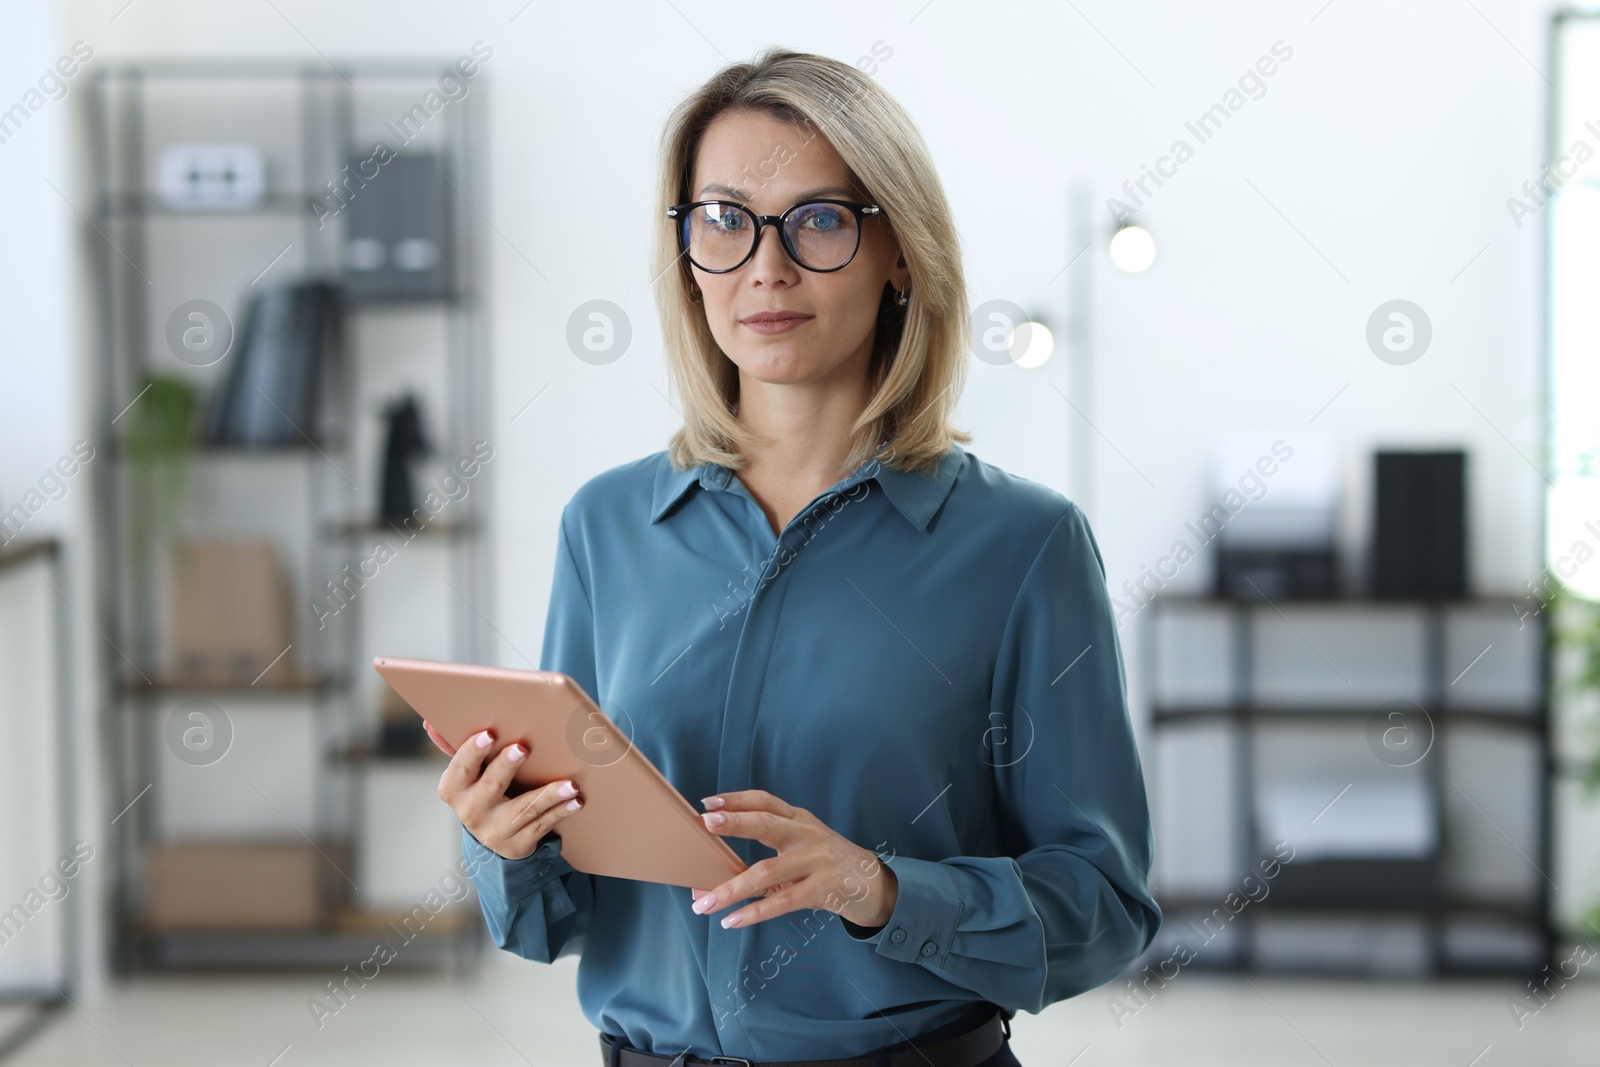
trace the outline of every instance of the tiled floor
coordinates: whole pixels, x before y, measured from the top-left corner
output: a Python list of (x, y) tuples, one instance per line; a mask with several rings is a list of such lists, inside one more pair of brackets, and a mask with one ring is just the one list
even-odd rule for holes
[[(10, 1061), (20, 1067), (138, 1067), (237, 1064), (251, 1067), (364, 1064), (595, 1067), (599, 1062), (595, 1033), (578, 1009), (574, 989), (575, 959), (541, 967), (491, 949), (481, 970), (456, 977), (380, 973), (339, 1012), (318, 1022), (307, 1005), (323, 981), (315, 977), (146, 978), (116, 987), (103, 999), (66, 1008)], [(1013, 1045), (1024, 1067), (1139, 1065), (1318, 1067), (1594, 1067), (1600, 1048), (1600, 980), (1569, 983), (1539, 1014), (1523, 1016), (1520, 1030), (1508, 1003), (1520, 993), (1514, 981), (1415, 984), (1347, 983), (1257, 977), (1249, 981), (1185, 972), (1135, 1012), (1112, 1012), (1108, 988), (1015, 1020)]]

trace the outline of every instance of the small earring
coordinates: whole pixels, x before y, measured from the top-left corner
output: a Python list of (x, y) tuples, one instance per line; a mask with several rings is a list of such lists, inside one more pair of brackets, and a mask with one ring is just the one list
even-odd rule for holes
[(897, 291), (897, 296), (896, 303), (900, 306), (905, 306), (908, 302), (908, 296), (910, 288), (909, 284), (905, 289)]

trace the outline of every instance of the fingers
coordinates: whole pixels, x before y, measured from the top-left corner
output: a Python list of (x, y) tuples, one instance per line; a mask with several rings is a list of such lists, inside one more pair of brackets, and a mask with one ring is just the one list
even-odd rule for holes
[(478, 778), (494, 737), (486, 729), (472, 736), (452, 756), (449, 764), (441, 775), (439, 786), (439, 796), (453, 807)]
[(528, 749), (522, 742), (513, 742), (504, 748), (486, 764), (478, 780), (467, 788), (467, 802), (474, 811), (486, 813), (495, 807), (506, 796), (508, 787), (521, 764), (528, 756)]
[(742, 810), (747, 811), (767, 811), (785, 818), (793, 818), (803, 810), (789, 804), (766, 790), (755, 789), (723, 793), (702, 799), (702, 804), (710, 811)]
[[(440, 777), (439, 794), (478, 841), (506, 859), (523, 859), (536, 849), (539, 841), (561, 821), (583, 807), (576, 785), (569, 780), (558, 781), (508, 797), (507, 788), (529, 751), (521, 742), (512, 742), (490, 759), (494, 739), (491, 731), (485, 730), (475, 734), (451, 755), (451, 762)], [(429, 725), (430, 737), (436, 733)]]
[(434, 744), (448, 756), (454, 756), (457, 750), (425, 719), (423, 723), (425, 731)]
[(774, 849), (779, 855), (760, 861), (709, 892), (694, 891), (692, 910), (700, 914), (708, 914), (749, 897), (763, 898), (723, 917), (723, 927), (746, 926), (808, 906), (807, 899), (815, 904), (829, 879), (811, 879), (828, 851), (804, 846), (823, 843), (832, 832), (806, 809), (790, 804), (765, 790), (746, 790), (717, 794), (701, 799), (707, 810), (701, 817), (704, 825), (714, 834), (752, 838)]
[(779, 851), (796, 838), (797, 832), (801, 829), (792, 817), (776, 814), (769, 810), (740, 811), (724, 809), (705, 813), (701, 817), (702, 823), (715, 834), (752, 838)]
[(723, 917), (720, 924), (725, 928), (745, 927), (809, 906), (817, 906), (815, 901), (807, 902), (803, 879), (784, 883), (769, 890), (763, 898)]
[(760, 860), (712, 891), (710, 897), (697, 889), (694, 894), (692, 910), (699, 914), (708, 914), (735, 902), (768, 893), (797, 881), (806, 873), (799, 862), (780, 855)]
[(535, 851), (540, 840), (563, 820), (582, 809), (583, 797), (570, 795), (576, 791), (575, 783), (560, 780), (529, 791), (514, 798), (505, 798), (490, 812), (485, 822), (486, 837), (478, 838), (493, 850), (507, 858), (523, 858)]

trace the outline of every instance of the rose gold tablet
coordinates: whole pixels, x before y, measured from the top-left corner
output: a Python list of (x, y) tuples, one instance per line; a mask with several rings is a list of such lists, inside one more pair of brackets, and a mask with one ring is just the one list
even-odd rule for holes
[(700, 889), (714, 888), (747, 867), (727, 843), (704, 826), (697, 811), (611, 721), (577, 682), (565, 674), (391, 657), (375, 657), (374, 669), (457, 750), (482, 728), (493, 731), (491, 757), (511, 742), (524, 742), (530, 755), (519, 765), (514, 781), (527, 789), (569, 778), (579, 786), (585, 806), (562, 820), (557, 827), (562, 857), (577, 871)]

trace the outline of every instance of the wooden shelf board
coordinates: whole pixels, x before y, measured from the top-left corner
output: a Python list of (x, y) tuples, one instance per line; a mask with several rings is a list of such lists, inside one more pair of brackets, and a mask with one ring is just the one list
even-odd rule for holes
[(58, 554), (61, 547), (60, 542), (54, 538), (14, 539), (0, 546), (0, 570), (17, 565), (36, 556)]
[(292, 192), (269, 193), (257, 204), (235, 207), (186, 208), (169, 205), (152, 192), (131, 191), (103, 195), (93, 208), (96, 218), (191, 218), (211, 221), (252, 217), (300, 219), (310, 211), (314, 197)]
[[(140, 965), (160, 969), (191, 969), (222, 968), (230, 970), (316, 969), (333, 968), (371, 958), (375, 950), (374, 931), (353, 929), (323, 929), (317, 930), (152, 931), (133, 933), (132, 947)], [(394, 954), (383, 968), (432, 967), (450, 963), (471, 946), (466, 926), (429, 935), (426, 928), (413, 939), (398, 945), (399, 935), (392, 935)], [(446, 918), (443, 912), (429, 926)]]
[(369, 748), (361, 747), (337, 749), (330, 753), (331, 758), (338, 762), (361, 764), (374, 763), (383, 763), (400, 765), (411, 764), (422, 766), (448, 763), (449, 758), (429, 742), (426, 748), (419, 749), (415, 754), (385, 754)]
[(429, 538), (444, 538), (465, 536), (477, 533), (479, 529), (478, 524), (470, 520), (444, 519), (431, 521), (419, 528), (407, 525), (405, 520), (397, 518), (391, 521), (375, 518), (341, 521), (324, 529), (333, 535), (344, 538), (360, 537), (373, 534), (395, 534), (409, 539), (419, 536)]
[(233, 694), (276, 694), (310, 692), (339, 686), (342, 680), (331, 674), (294, 676), (281, 680), (264, 679), (256, 684), (243, 680), (217, 680), (153, 676), (149, 682), (134, 678), (123, 677), (119, 683), (124, 695), (156, 695), (166, 693), (194, 693), (213, 692)]

